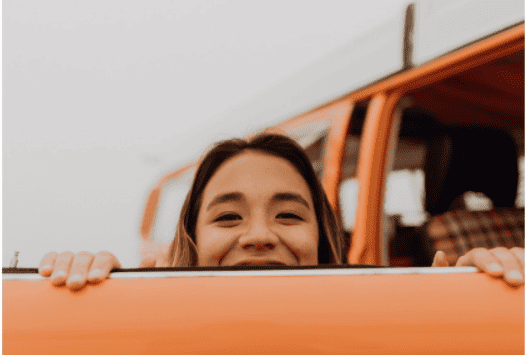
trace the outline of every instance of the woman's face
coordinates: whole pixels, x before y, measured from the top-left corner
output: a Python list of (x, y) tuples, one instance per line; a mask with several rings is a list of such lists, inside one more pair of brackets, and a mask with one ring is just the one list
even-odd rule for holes
[(316, 265), (318, 261), (318, 226), (312, 198), (309, 187), (304, 179), (286, 159), (255, 151), (247, 151), (228, 160), (220, 166), (208, 183), (204, 191), (196, 225), (196, 240), (199, 266), (266, 265), (282, 264), (287, 266), (298, 265)]

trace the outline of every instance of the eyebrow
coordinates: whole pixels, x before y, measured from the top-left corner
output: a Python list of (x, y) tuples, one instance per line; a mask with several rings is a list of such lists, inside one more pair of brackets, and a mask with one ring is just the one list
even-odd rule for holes
[(276, 202), (279, 201), (288, 201), (297, 202), (303, 205), (309, 209), (310, 209), (310, 205), (309, 204), (300, 194), (289, 192), (282, 192), (284, 193), (279, 193), (275, 194), (272, 198), (272, 201)]
[(213, 199), (207, 207), (207, 210), (209, 210), (216, 205), (223, 203), (235, 201), (240, 201), (243, 199), (243, 195), (239, 192), (232, 192), (230, 193), (220, 194)]
[[(218, 195), (213, 199), (207, 207), (207, 211), (208, 210), (217, 205), (222, 203), (233, 202), (237, 202), (243, 200), (243, 194), (239, 192), (231, 192)], [(284, 192), (280, 193), (276, 193), (271, 200), (272, 202), (289, 201), (300, 203), (309, 209), (311, 208), (309, 204), (300, 194), (289, 192)]]

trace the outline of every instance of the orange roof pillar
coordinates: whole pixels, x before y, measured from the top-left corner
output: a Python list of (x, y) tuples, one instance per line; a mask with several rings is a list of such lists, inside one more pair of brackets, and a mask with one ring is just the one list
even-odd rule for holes
[(389, 94), (382, 92), (374, 96), (369, 105), (363, 130), (360, 146), (360, 155), (358, 169), (359, 193), (356, 225), (348, 258), (349, 263), (380, 265), (380, 226), (383, 207), (386, 175), (386, 157), (394, 111), (402, 95), (402, 92), (394, 92)]
[(332, 124), (328, 136), (325, 148), (324, 164), (323, 168), (322, 183), (323, 187), (332, 206), (338, 216), (340, 216), (339, 206), (338, 191), (341, 175), (341, 167), (343, 159), (346, 137), (351, 115), (354, 107), (354, 102), (348, 99), (336, 102), (329, 107), (330, 111), (327, 113), (331, 116)]

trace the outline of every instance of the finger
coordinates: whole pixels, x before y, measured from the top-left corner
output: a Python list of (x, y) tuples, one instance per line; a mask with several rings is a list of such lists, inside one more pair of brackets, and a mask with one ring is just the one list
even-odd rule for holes
[(522, 266), (516, 258), (513, 252), (504, 247), (500, 247), (491, 250), (491, 252), (495, 258), (497, 258), (501, 265), (504, 270), (504, 277), (507, 283), (511, 285), (519, 285), (524, 283), (524, 279), (523, 270)]
[(42, 259), (39, 266), (39, 274), (42, 276), (47, 277), (51, 275), (55, 262), (56, 256), (57, 258), (58, 253), (54, 252), (50, 252), (45, 255)]
[(68, 277), (67, 276), (66, 287), (67, 287), (73, 290), (77, 290), (85, 286), (87, 278), (88, 271), (93, 261), (94, 257), (92, 253), (86, 252), (81, 252), (76, 254), (73, 260)]
[(145, 254), (140, 263), (139, 267), (142, 268), (155, 267), (157, 262), (155, 254), (151, 253), (147, 253), (149, 254)]
[(159, 254), (156, 259), (156, 263), (155, 267), (167, 267), (169, 266), (167, 261), (164, 255), (163, 254)]
[(522, 267), (523, 272), (524, 271), (525, 261), (525, 252), (524, 248), (515, 247), (509, 250), (512, 252), (519, 262)]
[(107, 278), (112, 270), (117, 268), (121, 268), (121, 264), (115, 256), (115, 255), (107, 251), (103, 251), (98, 253), (94, 256), (94, 260), (91, 266), (90, 271), (88, 275), (88, 282), (93, 283), (97, 283), (101, 282)]
[(51, 276), (51, 281), (53, 285), (57, 286), (64, 285), (66, 281), (74, 256), (73, 252), (63, 252), (56, 257), (53, 272)]
[(442, 251), (437, 251), (437, 252), (434, 257), (433, 264), (432, 262), (432, 267), (448, 267), (449, 265), (445, 253)]
[(489, 250), (482, 248), (475, 248), (467, 253), (463, 256), (458, 259), (456, 266), (474, 266), (487, 273), (492, 276), (497, 277), (502, 276), (503, 272), (503, 269), (499, 262)]

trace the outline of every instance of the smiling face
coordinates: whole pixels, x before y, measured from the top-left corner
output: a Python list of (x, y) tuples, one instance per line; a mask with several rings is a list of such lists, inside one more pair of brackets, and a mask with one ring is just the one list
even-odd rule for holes
[(265, 265), (282, 264), (290, 266), (297, 265), (316, 265), (318, 261), (318, 226), (312, 198), (309, 187), (304, 179), (286, 159), (255, 151), (247, 151), (228, 160), (217, 170), (208, 183), (203, 193), (195, 231), (199, 266)]

